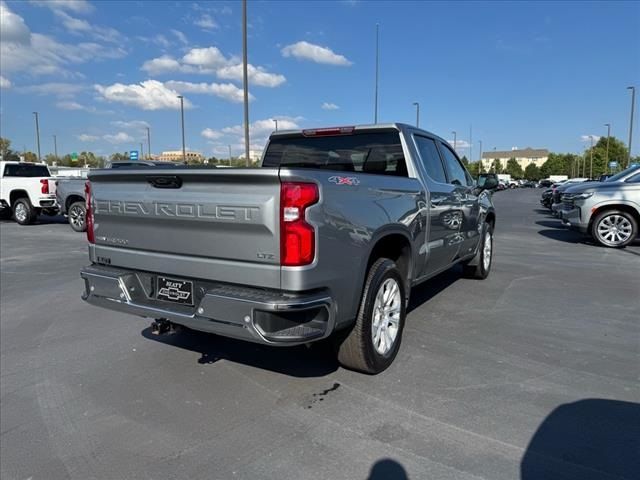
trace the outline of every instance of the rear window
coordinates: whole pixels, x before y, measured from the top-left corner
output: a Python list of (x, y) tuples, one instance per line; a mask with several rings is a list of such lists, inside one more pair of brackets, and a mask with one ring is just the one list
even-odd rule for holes
[(5, 165), (4, 176), (7, 177), (50, 177), (49, 171), (47, 167), (43, 165), (29, 164), (23, 163), (25, 164), (11, 164)]
[(396, 130), (387, 132), (365, 133), (335, 136), (274, 138), (270, 142), (264, 157), (263, 167), (281, 167), (322, 169), (349, 172), (356, 172), (385, 175), (407, 176), (407, 170), (399, 134)]

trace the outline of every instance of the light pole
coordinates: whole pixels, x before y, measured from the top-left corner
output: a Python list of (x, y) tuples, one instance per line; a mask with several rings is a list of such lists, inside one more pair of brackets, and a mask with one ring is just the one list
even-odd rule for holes
[(232, 152), (231, 145), (228, 145), (229, 153), (229, 164), (231, 167)]
[(40, 162), (41, 156), (40, 143), (39, 122), (39, 116), (38, 112), (33, 112), (35, 119), (36, 134), (37, 144), (38, 162)]
[(413, 104), (416, 108), (416, 127), (418, 127), (419, 129), (420, 115), (420, 106), (419, 102), (414, 102)]
[(150, 134), (150, 128), (146, 126), (147, 136), (148, 150), (147, 154), (149, 161), (151, 158), (151, 153)]
[(58, 155), (57, 150), (57, 137), (54, 133), (53, 137), (54, 143), (54, 154), (57, 160)]
[(243, 41), (243, 78), (244, 100), (244, 134), (245, 146), (246, 166), (250, 166), (250, 148), (249, 125), (249, 110), (248, 105), (249, 101), (248, 92), (248, 82), (247, 37), (247, 1), (243, 0), (242, 5), (242, 19)]
[(627, 162), (626, 166), (628, 167), (631, 162), (631, 151), (632, 143), (633, 123), (634, 114), (635, 96), (635, 86), (630, 86), (626, 88), (632, 91), (631, 104), (630, 123), (629, 132), (628, 149), (627, 158)]
[(482, 164), (482, 140), (477, 141), (479, 142), (479, 172), (482, 172), (483, 165)]
[(278, 121), (277, 119), (273, 119), (273, 120), (275, 123), (275, 130), (277, 133), (278, 129)]
[(182, 140), (182, 144), (183, 162), (186, 163), (186, 157), (185, 140), (184, 119), (184, 104), (183, 102), (184, 98), (181, 94), (177, 98), (181, 99), (180, 100), (181, 114), (181, 118)]
[(609, 167), (609, 159), (608, 155), (609, 153), (609, 149), (610, 133), (611, 125), (612, 124), (608, 123), (603, 125), (607, 127), (607, 140), (606, 149), (605, 164), (607, 170)]
[(452, 131), (452, 133), (454, 136), (454, 142), (453, 146), (455, 152), (456, 151), (457, 143), (457, 133), (456, 131)]
[(379, 71), (379, 25), (380, 24), (376, 23), (376, 37), (375, 60), (375, 83), (374, 106), (374, 123), (377, 124), (378, 122), (378, 93)]
[(144, 159), (143, 147), (143, 143), (141, 141), (140, 143), (140, 157), (138, 158), (143, 159)]
[(592, 177), (593, 159), (593, 142), (594, 138), (593, 135), (590, 135), (591, 146), (590, 159), (590, 174), (589, 179), (593, 178)]

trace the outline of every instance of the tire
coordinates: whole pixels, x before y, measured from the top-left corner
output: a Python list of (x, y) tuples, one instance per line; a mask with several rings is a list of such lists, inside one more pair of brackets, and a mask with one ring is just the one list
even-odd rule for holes
[(597, 214), (592, 222), (591, 231), (592, 238), (599, 244), (606, 247), (615, 248), (623, 248), (633, 242), (638, 235), (638, 222), (633, 215), (625, 211), (617, 210), (607, 210)]
[(21, 225), (28, 225), (34, 222), (37, 216), (37, 212), (31, 204), (28, 198), (19, 198), (14, 202), (12, 210), (13, 212), (13, 217), (16, 222)]
[[(338, 361), (346, 368), (370, 374), (377, 374), (388, 368), (395, 358), (400, 347), (406, 314), (405, 280), (400, 273), (395, 263), (389, 259), (380, 258), (369, 268), (355, 325), (338, 347)], [(379, 307), (386, 308), (391, 314), (386, 316), (380, 311)], [(375, 316), (376, 312), (381, 321), (376, 325)], [(385, 302), (384, 296), (388, 291), (389, 296)]]
[(71, 204), (68, 210), (68, 218), (69, 224), (74, 231), (79, 232), (86, 232), (86, 203), (82, 201), (78, 201)]
[(470, 263), (463, 265), (463, 273), (465, 277), (475, 279), (486, 279), (489, 275), (491, 270), (493, 255), (493, 226), (489, 223), (485, 222), (482, 229), (482, 236), (477, 255)]
[(1, 209), (0, 210), (0, 219), (4, 220), (9, 219), (12, 217), (12, 209), (6, 207)]

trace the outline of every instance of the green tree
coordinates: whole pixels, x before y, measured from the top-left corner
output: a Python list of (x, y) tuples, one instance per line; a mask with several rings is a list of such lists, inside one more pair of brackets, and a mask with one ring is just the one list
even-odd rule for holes
[(28, 151), (26, 152), (24, 152), (24, 161), (27, 162), (37, 162), (38, 160), (37, 156), (35, 153)]
[(128, 161), (129, 159), (129, 152), (126, 152), (122, 153), (116, 152), (110, 156), (110, 160), (113, 162), (118, 161)]
[(466, 156), (463, 155), (461, 159), (461, 161), (465, 166), (465, 167), (469, 165), (469, 162)]
[(53, 154), (48, 154), (44, 157), (43, 161), (49, 165), (55, 165), (53, 164), (59, 165), (61, 159)]
[(523, 177), (524, 173), (520, 165), (515, 158), (510, 158), (507, 162), (505, 170), (505, 173), (509, 174), (514, 179), (519, 179)]
[(503, 173), (503, 168), (502, 164), (499, 159), (495, 158), (493, 162), (490, 170), (492, 174), (493, 173), (499, 174)]
[(10, 148), (11, 144), (10, 140), (5, 138), (0, 137), (0, 154), (2, 155), (2, 159), (6, 161), (19, 161), (20, 159), (19, 155)]
[(609, 172), (608, 162), (617, 161), (619, 169), (626, 167), (627, 149), (623, 142), (614, 137), (610, 137), (609, 141), (608, 158), (607, 163), (607, 137), (601, 137), (595, 145), (586, 149), (584, 154), (586, 177), (592, 170), (594, 178)]
[(471, 162), (466, 167), (469, 172), (473, 178), (475, 178), (479, 175), (480, 171), (480, 162)]
[(527, 166), (524, 171), (524, 178), (528, 180), (540, 180), (541, 178), (540, 169), (533, 163), (532, 163), (528, 165)]

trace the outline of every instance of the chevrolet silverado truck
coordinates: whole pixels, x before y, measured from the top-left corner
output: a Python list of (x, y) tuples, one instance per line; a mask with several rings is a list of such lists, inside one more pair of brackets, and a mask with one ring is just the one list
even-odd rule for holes
[(622, 248), (632, 243), (640, 233), (640, 167), (631, 167), (601, 182), (587, 182), (571, 186), (564, 191), (558, 213), (563, 223), (571, 228), (584, 234), (588, 234), (600, 245), (613, 248)]
[(46, 165), (26, 162), (2, 161), (0, 165), (0, 216), (4, 218), (13, 217), (16, 222), (21, 225), (27, 225), (33, 223), (41, 213), (56, 215), (58, 210), (55, 194), (55, 184)]
[(399, 350), (411, 288), (460, 263), (466, 276), (483, 279), (489, 275), (493, 256), (493, 235), (496, 218), (489, 189), (497, 187), (495, 179), (488, 179), (478, 188), (449, 143), (435, 135), (401, 123), (274, 132), (270, 137), (259, 168), (99, 170), (89, 173), (86, 222), (91, 264), (80, 271), (86, 287), (82, 298), (91, 304), (152, 319), (156, 334), (178, 326), (275, 346), (306, 344), (331, 337), (342, 366), (374, 375), (389, 367)]

